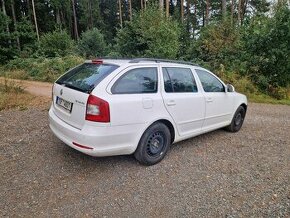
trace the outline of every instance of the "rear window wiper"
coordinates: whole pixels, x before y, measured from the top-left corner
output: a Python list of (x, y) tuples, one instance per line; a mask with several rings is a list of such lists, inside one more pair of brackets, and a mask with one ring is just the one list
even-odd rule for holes
[(60, 85), (64, 85), (66, 87), (79, 91), (87, 93), (87, 91), (80, 88), (71, 84), (67, 83), (63, 83), (65, 82), (61, 83)]

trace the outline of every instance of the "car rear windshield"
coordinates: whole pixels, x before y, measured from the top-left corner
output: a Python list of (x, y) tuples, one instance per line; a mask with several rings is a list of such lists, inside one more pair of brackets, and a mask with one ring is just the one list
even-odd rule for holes
[(89, 93), (108, 75), (120, 66), (109, 64), (99, 64), (89, 63), (85, 63), (81, 65), (76, 67), (69, 71), (57, 80), (56, 83), (79, 91)]

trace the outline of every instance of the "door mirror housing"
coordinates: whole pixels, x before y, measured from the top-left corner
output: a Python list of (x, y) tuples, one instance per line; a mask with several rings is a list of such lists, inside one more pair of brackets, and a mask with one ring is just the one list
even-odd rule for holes
[(235, 92), (235, 89), (233, 85), (229, 84), (227, 84), (227, 92)]

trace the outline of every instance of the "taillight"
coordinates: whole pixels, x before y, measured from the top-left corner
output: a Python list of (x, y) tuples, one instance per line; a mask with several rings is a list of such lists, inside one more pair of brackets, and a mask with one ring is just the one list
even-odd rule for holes
[(93, 95), (89, 95), (88, 102), (87, 100), (86, 116), (86, 120), (97, 122), (110, 122), (110, 114), (109, 103), (106, 101)]

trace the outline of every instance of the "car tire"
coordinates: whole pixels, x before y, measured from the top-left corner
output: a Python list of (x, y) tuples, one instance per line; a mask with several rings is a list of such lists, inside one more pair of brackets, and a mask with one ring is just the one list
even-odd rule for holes
[(140, 140), (137, 148), (134, 154), (135, 158), (142, 164), (147, 165), (153, 165), (161, 161), (165, 156), (170, 147), (171, 142), (171, 138), (170, 131), (166, 125), (162, 123), (158, 122), (153, 124), (152, 124), (143, 134)]
[(234, 115), (230, 125), (225, 128), (227, 131), (232, 132), (238, 132), (241, 128), (243, 124), (246, 113), (246, 111), (244, 107), (240, 106), (239, 106)]

